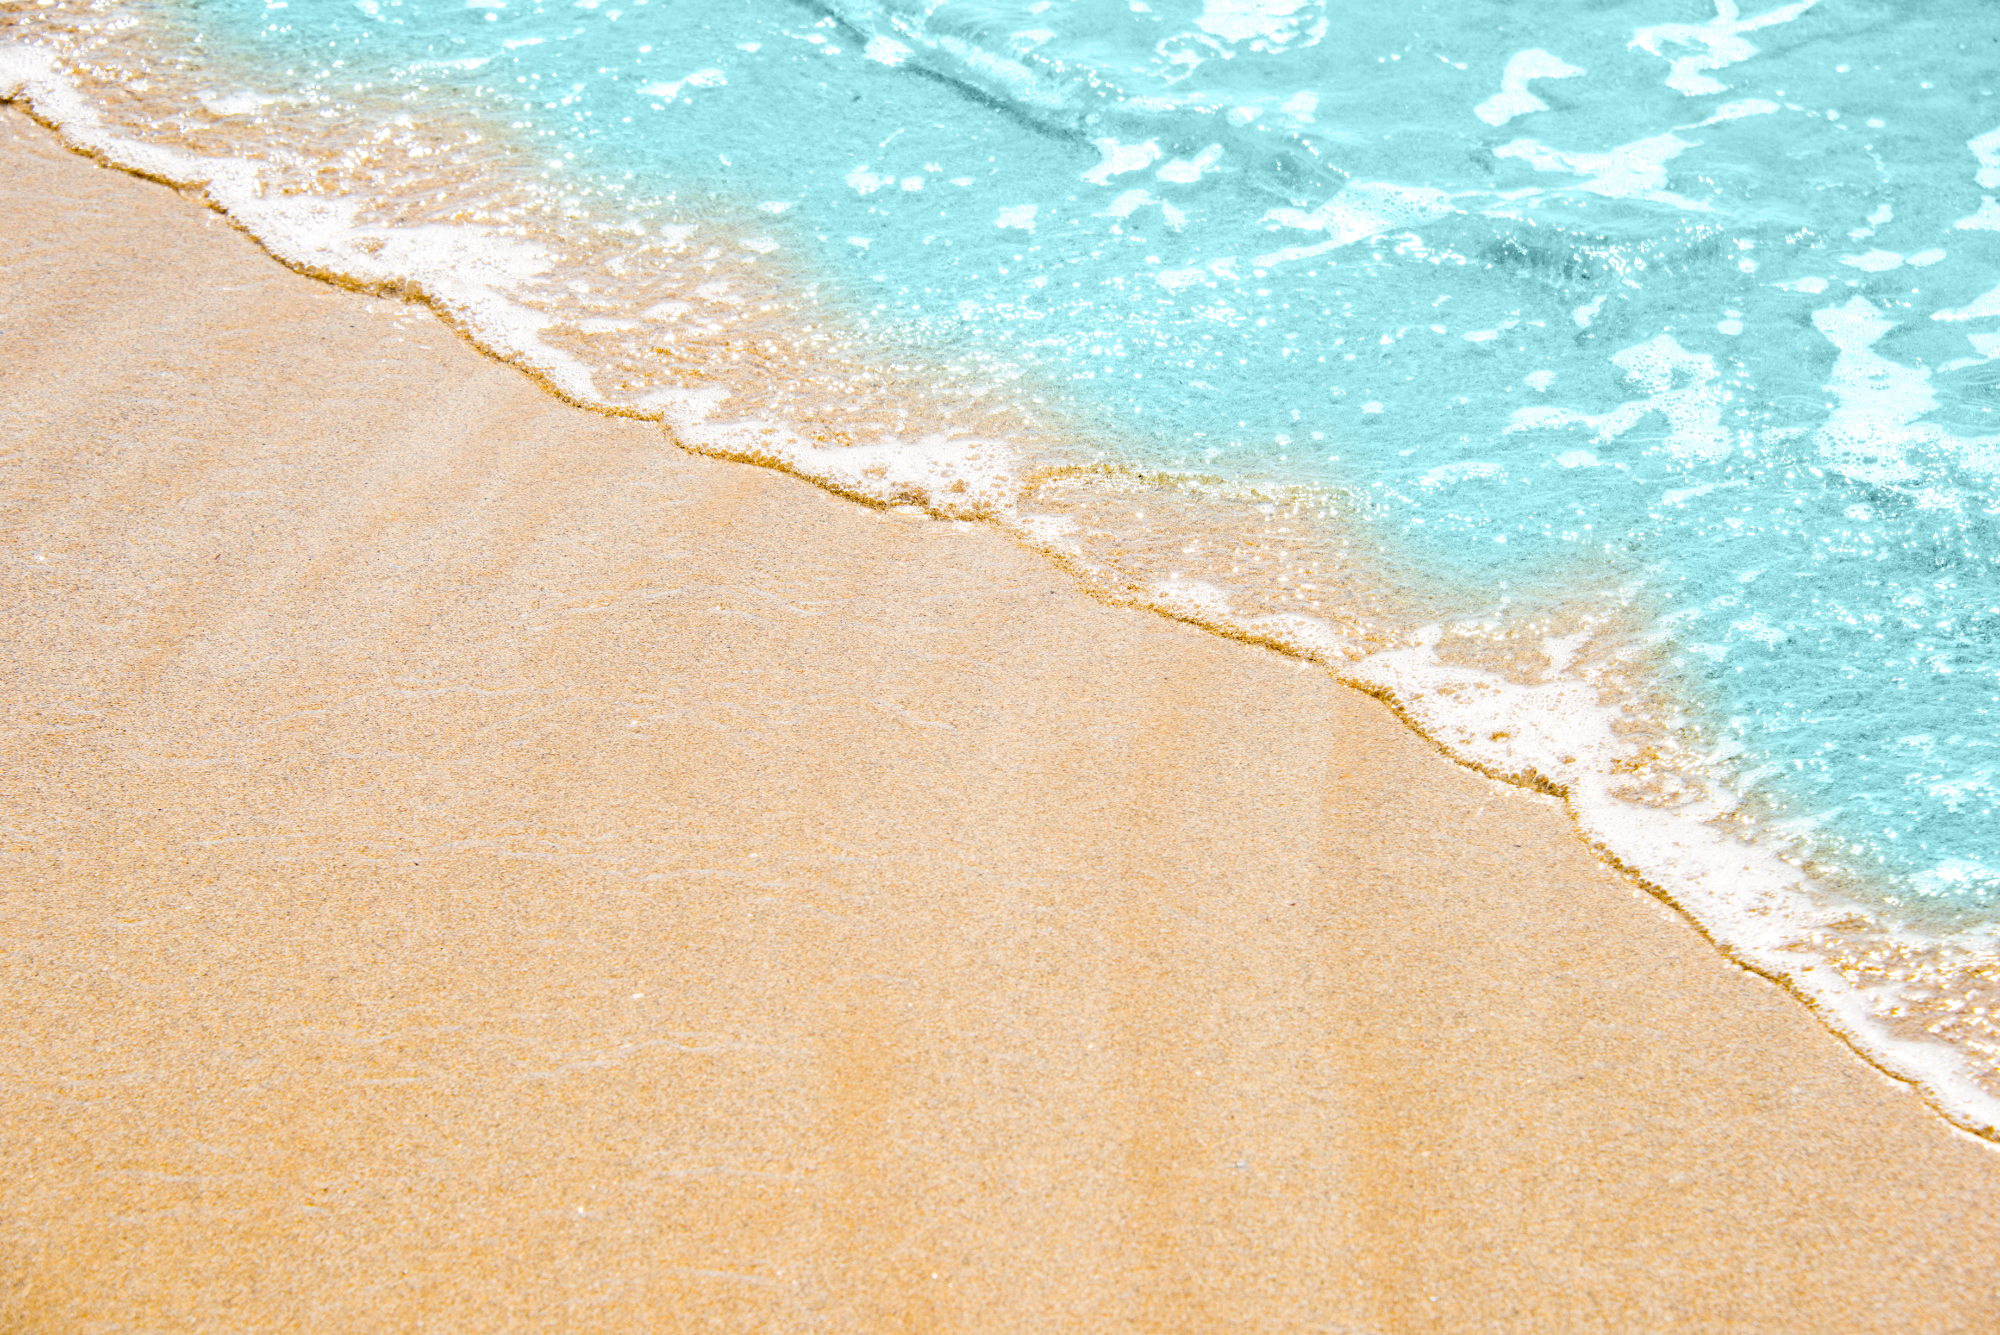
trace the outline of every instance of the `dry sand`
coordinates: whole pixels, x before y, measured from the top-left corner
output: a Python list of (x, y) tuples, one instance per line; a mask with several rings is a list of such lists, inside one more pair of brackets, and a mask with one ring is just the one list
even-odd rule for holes
[(29, 1331), (1992, 1331), (2000, 1328), (2000, 1152), (1959, 1132), (1584, 849), (1557, 805), (1457, 769), (1370, 700), (1277, 655), (1093, 600), (996, 530), (862, 508), (777, 473), (685, 455), (655, 427), (570, 409), (472, 349), (421, 307), (338, 291), (282, 269), (218, 217), (167, 189), (92, 165), (11, 110), (0, 119), (0, 445), (6, 725), (0, 876), (0, 1328)]

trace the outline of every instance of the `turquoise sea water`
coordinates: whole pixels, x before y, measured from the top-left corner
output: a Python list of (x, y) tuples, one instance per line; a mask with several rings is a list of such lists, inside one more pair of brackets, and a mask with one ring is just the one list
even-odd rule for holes
[[(1811, 937), (1843, 977), (1852, 1005), (1804, 986), (1837, 1021), (1975, 1125), (1978, 1091), (2000, 1095), (2000, 950), (2000, 681), (2000, 10), (1982, 0), (1930, 5), (1832, 0), (1740, 9), (1728, 0), (1350, 5), (1324, 0), (575, 0), (162, 0), (13, 8), (3, 40), (49, 50), (120, 136), (257, 164), (264, 183), (220, 200), (289, 259), (380, 282), (406, 253), (415, 284), (574, 397), (654, 411), (719, 448), (758, 455), (717, 404), (819, 443), (767, 452), (848, 489), (1004, 519), (1113, 591), (1313, 654), (1384, 690), (1468, 759), (1596, 795), (1584, 825), (1774, 973)], [(1728, 880), (1669, 836), (1616, 833), (1677, 813), (1760, 848), (1771, 872)], [(1784, 940), (1750, 940), (1787, 874), (1800, 904)], [(818, 348), (833, 366), (817, 399), (785, 383)]]

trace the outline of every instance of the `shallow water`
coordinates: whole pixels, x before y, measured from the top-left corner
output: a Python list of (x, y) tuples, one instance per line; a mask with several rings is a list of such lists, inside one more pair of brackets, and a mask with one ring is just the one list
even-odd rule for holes
[(2000, 18), (1990, 5), (1822, 0), (1741, 11), (1727, 0), (1345, 7), (1316, 0), (981, 0), (703, 5), (662, 0), (101, 1), (12, 8), (4, 37), (55, 57), (37, 111), (162, 177), (196, 182), (280, 255), (327, 275), (424, 293), (476, 337), (578, 401), (661, 416), (692, 446), (777, 463), (861, 495), (1005, 522), (1103, 590), (1315, 657), (1396, 703), (1466, 760), (1566, 790), (1586, 831), (1966, 1124), (1991, 1127), (2000, 1108), (2000, 823), (1994, 822), (2000, 528)]

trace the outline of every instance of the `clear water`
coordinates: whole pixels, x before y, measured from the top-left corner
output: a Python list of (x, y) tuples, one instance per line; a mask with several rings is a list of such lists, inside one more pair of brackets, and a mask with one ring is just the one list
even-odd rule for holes
[(110, 133), (205, 161), (252, 162), (256, 181), (210, 191), (286, 258), (370, 283), (404, 279), (572, 398), (664, 416), (690, 444), (784, 464), (856, 493), (1002, 520), (1105, 590), (1314, 656), (1387, 695), (1469, 761), (1568, 790), (1586, 829), (1969, 1124), (1990, 1125), (2000, 1086), (2000, 824), (1994, 817), (2000, 742), (2000, 7), (1813, 0), (1741, 11), (1728, 0), (1347, 5), (1321, 0), (576, 0), (224, 0), (19, 7), (4, 38), (50, 51)]

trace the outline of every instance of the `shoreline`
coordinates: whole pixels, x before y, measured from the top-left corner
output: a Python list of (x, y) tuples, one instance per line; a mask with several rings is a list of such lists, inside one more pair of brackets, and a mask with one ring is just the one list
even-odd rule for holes
[[(1404, 596), (1372, 571), (1346, 567), (1346, 540), (1272, 546), (1271, 523), (1220, 520), (1169, 529), (1178, 556), (1126, 561), (1124, 550), (1162, 537), (1130, 523), (1094, 527), (1089, 496), (1049, 507), (1049, 466), (1019, 455), (1006, 431), (888, 437), (828, 449), (807, 421), (709, 416), (733, 392), (716, 383), (615, 402), (594, 392), (590, 366), (545, 339), (509, 284), (467, 279), (451, 247), (409, 250), (406, 230), (333, 226), (312, 207), (279, 200), (248, 164), (139, 141), (101, 122), (89, 99), (35, 47), (0, 47), (0, 91), (36, 102), (41, 120), (95, 159), (203, 196), (277, 261), (306, 276), (381, 298), (414, 298), (479, 350), (522, 372), (553, 397), (588, 410), (662, 423), (684, 449), (773, 468), (868, 505), (915, 504), (939, 518), (988, 519), (1060, 566), (1104, 601), (1141, 608), (1326, 667), (1340, 680), (1384, 701), (1446, 755), (1478, 772), (1562, 797), (1581, 837), (1694, 924), (1729, 957), (1781, 985), (1874, 1066), (1916, 1085), (1948, 1121), (1990, 1140), (2000, 1139), (1989, 987), (2000, 947), (1991, 933), (1937, 934), (1890, 916), (1883, 903), (1843, 893), (1782, 834), (1769, 843), (1758, 823), (1726, 821), (1744, 798), (1694, 759), (1705, 748), (1658, 726), (1632, 735), (1633, 712), (1618, 702), (1646, 683), (1621, 679), (1620, 650), (1578, 675), (1563, 666), (1580, 652), (1572, 642), (1541, 681), (1481, 656), (1523, 646), (1475, 645), (1481, 633), (1428, 606), (1422, 616), (1382, 617), (1379, 603)], [(1216, 554), (1246, 545), (1278, 559), (1269, 588), (1247, 591), (1248, 611), (1203, 576), (1154, 578), (1204, 544)], [(1330, 594), (1343, 613), (1287, 608), (1288, 581)], [(1661, 747), (1640, 779), (1625, 762)], [(1074, 482), (1100, 467), (1054, 467)], [(1119, 499), (1116, 484), (1095, 499), (1097, 511)], [(1654, 806), (1642, 791), (1664, 783), (1670, 791)], [(1158, 489), (1142, 498), (1149, 512), (1167, 500)], [(507, 241), (485, 259), (506, 268)], [(1604, 628), (1583, 616), (1586, 645)]]
[(78, 157), (8, 110), (8, 348), (12, 639), (8, 1001), (4, 1307), (20, 1324), (66, 1330), (95, 1320), (192, 1328), (227, 1304), (244, 1326), (433, 1319), (479, 1329), (542, 1323), (936, 1328), (1625, 1329), (1671, 1312), (1681, 1329), (1976, 1329), (1993, 1304), (2000, 1161), (1590, 855), (1557, 805), (1458, 768), (1369, 699), (1299, 662), (1087, 595), (993, 528), (861, 508), (773, 471), (683, 454), (654, 427), (564, 407), (412, 305), (339, 291), (282, 269), (206, 208)]

